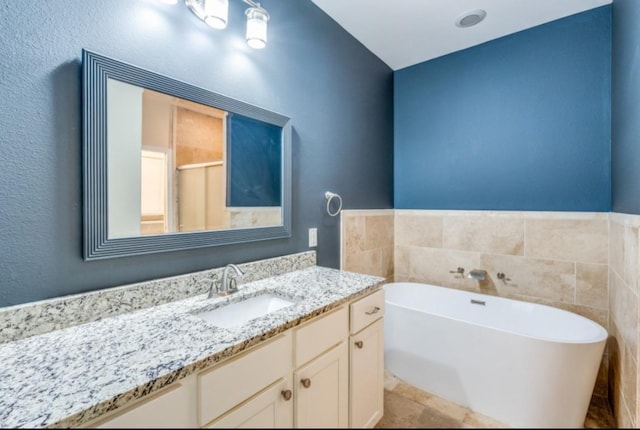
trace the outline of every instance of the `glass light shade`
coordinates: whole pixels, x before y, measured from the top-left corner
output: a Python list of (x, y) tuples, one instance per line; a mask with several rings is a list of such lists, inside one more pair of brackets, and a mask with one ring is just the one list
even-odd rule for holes
[(252, 48), (257, 49), (261, 49), (265, 47), (267, 42), (267, 23), (269, 19), (269, 15), (265, 9), (253, 7), (246, 10), (247, 21), (246, 36), (247, 44)]
[(228, 0), (203, 0), (203, 11), (205, 23), (214, 28), (218, 29), (222, 29), (226, 28), (228, 19)]

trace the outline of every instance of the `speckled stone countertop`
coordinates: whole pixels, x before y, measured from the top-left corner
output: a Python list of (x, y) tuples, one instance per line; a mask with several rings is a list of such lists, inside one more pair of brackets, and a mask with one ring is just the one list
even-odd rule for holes
[[(241, 285), (239, 293), (223, 298), (207, 299), (205, 294), (10, 342), (0, 344), (0, 427), (77, 427), (105, 413), (242, 351), (283, 331), (379, 288), (385, 282), (383, 278), (316, 266)], [(299, 301), (294, 305), (253, 320), (237, 329), (224, 329), (208, 324), (194, 313), (263, 293), (269, 292)]]

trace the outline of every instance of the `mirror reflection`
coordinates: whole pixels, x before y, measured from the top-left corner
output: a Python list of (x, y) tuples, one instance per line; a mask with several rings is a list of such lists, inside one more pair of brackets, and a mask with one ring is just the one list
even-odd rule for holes
[(231, 229), (282, 225), (282, 127), (277, 125), (116, 80), (107, 78), (107, 118), (108, 234), (109, 238), (155, 235), (170, 233)]

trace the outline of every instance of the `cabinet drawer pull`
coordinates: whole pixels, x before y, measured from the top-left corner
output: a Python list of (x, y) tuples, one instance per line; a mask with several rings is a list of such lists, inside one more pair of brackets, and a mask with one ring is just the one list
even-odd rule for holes
[(362, 349), (363, 347), (363, 341), (357, 341), (356, 340), (355, 345), (358, 349)]
[(309, 388), (311, 384), (311, 380), (309, 378), (305, 378), (301, 380), (301, 382), (304, 388)]
[(289, 401), (290, 400), (292, 396), (292, 391), (288, 389), (286, 390), (282, 390), (281, 393), (285, 401)]
[(365, 312), (366, 315), (371, 315), (376, 314), (379, 310), (380, 312), (380, 307), (376, 306), (370, 311)]

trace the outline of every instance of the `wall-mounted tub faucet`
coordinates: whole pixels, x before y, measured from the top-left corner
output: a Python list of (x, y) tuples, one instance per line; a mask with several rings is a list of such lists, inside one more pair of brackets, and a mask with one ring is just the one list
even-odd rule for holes
[(467, 278), (475, 279), (476, 280), (481, 281), (485, 281), (487, 277), (487, 273), (485, 270), (473, 269), (468, 273)]

